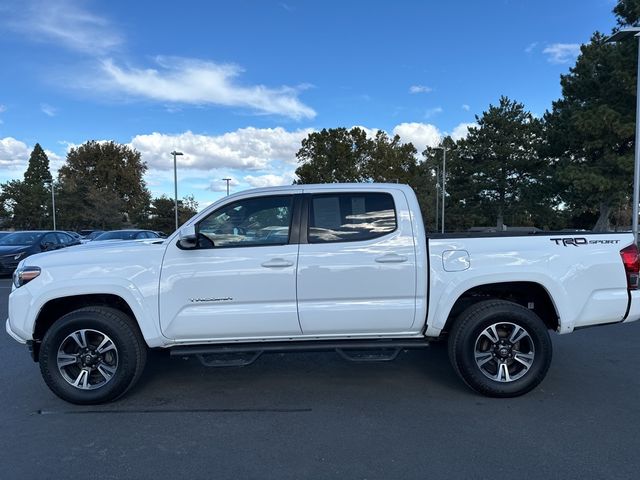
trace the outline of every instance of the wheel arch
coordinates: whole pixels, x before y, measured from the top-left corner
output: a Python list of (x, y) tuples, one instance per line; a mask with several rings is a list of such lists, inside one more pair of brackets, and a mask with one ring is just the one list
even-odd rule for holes
[(513, 302), (531, 310), (539, 317), (550, 330), (558, 331), (560, 324), (560, 319), (557, 308), (546, 288), (540, 283), (528, 281), (514, 281), (512, 282), (501, 282), (478, 285), (468, 289), (458, 297), (449, 312), (440, 335), (446, 335), (450, 330), (453, 323), (462, 312), (474, 304), (491, 299), (499, 299)]
[(131, 318), (137, 329), (142, 334), (137, 317), (127, 301), (118, 295), (101, 293), (99, 294), (84, 294), (55, 298), (48, 301), (42, 306), (34, 322), (32, 349), (32, 354), (34, 361), (38, 362), (39, 356), (39, 346), (46, 333), (57, 320), (69, 313), (84, 307), (95, 306), (109, 307), (121, 311)]

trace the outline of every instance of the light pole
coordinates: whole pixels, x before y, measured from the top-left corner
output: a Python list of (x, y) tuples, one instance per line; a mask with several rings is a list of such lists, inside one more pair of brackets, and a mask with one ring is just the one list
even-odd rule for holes
[(230, 181), (233, 179), (229, 178), (223, 178), (222, 180), (226, 182), (226, 195), (228, 196), (230, 193)]
[(178, 206), (177, 183), (177, 162), (176, 157), (184, 154), (175, 150), (170, 153), (173, 155), (174, 167), (174, 191), (175, 213), (175, 229), (178, 230)]
[(439, 188), (439, 168), (440, 167), (436, 166), (436, 196), (435, 194), (436, 200), (435, 221), (435, 232), (439, 231), (438, 230), (439, 222), (439, 193), (440, 195)]
[(45, 185), (49, 184), (51, 188), (52, 204), (52, 212), (53, 226), (53, 230), (56, 230), (56, 219), (55, 202), (54, 183), (53, 179), (49, 179), (44, 181)]
[(640, 195), (640, 102), (640, 27), (628, 27), (620, 30), (606, 39), (606, 42), (617, 42), (628, 38), (634, 35), (638, 40), (638, 57), (636, 87), (636, 120), (635, 143), (634, 177), (632, 207), (632, 229), (634, 237), (634, 242), (638, 244), (638, 222)]
[(445, 229), (445, 204), (446, 182), (446, 176), (445, 178), (446, 170), (446, 155), (447, 149), (443, 146), (441, 147), (433, 147), (434, 149), (443, 151), (442, 176), (442, 184), (441, 189), (442, 193), (441, 212), (441, 233), (444, 233)]

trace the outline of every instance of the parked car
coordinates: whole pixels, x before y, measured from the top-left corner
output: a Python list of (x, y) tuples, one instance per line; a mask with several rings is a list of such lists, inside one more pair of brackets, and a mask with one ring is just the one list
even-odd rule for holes
[(158, 234), (154, 231), (146, 230), (126, 229), (128, 230), (117, 230), (105, 232), (95, 237), (92, 241), (119, 240), (134, 240), (156, 238), (160, 238)]
[(95, 238), (104, 233), (104, 231), (102, 230), (93, 230), (95, 231), (91, 231), (86, 235), (85, 235), (81, 241), (81, 243), (86, 243), (94, 240)]
[(5, 231), (0, 231), (0, 239), (12, 233), (13, 233), (15, 232)]
[(5, 275), (10, 274), (14, 271), (21, 260), (33, 254), (62, 248), (74, 245), (79, 245), (80, 241), (63, 231), (18, 231), (0, 238), (0, 275)]
[(80, 242), (81, 242), (83, 238), (79, 233), (72, 231), (64, 231), (76, 240)]
[[(473, 390), (488, 396), (511, 397), (528, 392), (543, 381), (552, 360), (551, 330), (563, 335), (584, 327), (640, 320), (639, 257), (632, 233), (549, 233), (431, 234), (425, 230), (416, 196), (411, 187), (394, 184), (331, 184), (276, 187), (244, 191), (222, 198), (192, 218), (165, 242), (125, 242), (37, 255), (22, 261), (14, 276), (14, 288), (10, 296), (7, 332), (16, 340), (28, 346), (49, 388), (62, 399), (79, 404), (93, 404), (117, 399), (136, 383), (142, 372), (149, 348), (167, 348), (172, 356), (194, 355), (205, 365), (249, 363), (265, 352), (335, 350), (350, 358), (372, 359), (372, 349), (383, 359), (392, 360), (401, 350), (425, 348), (433, 341), (446, 339), (453, 369)], [(585, 368), (581, 377), (571, 382), (586, 382), (597, 370)], [(608, 358), (617, 356), (616, 345), (603, 345)], [(593, 365), (597, 367), (602, 351), (593, 351)], [(228, 358), (232, 354), (244, 354), (245, 359)]]

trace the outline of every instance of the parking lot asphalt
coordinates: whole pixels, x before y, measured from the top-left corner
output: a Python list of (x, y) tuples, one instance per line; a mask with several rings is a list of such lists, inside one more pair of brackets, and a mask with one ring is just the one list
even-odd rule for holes
[[(588, 329), (564, 336), (553, 335), (555, 357), (545, 382), (531, 393), (516, 399), (489, 399), (473, 393), (453, 374), (443, 345), (401, 354), (394, 363), (350, 363), (331, 353), (281, 354), (265, 355), (251, 366), (238, 368), (204, 368), (194, 359), (170, 359), (164, 354), (152, 354), (141, 382), (122, 399), (109, 405), (84, 407), (64, 403), (48, 391), (26, 349), (2, 332), (0, 341), (0, 478), (14, 479), (121, 478), (295, 479), (316, 478), (372, 479), (481, 478), (580, 478), (637, 479), (640, 471), (640, 323)], [(0, 318), (6, 319), (10, 280), (0, 280)]]

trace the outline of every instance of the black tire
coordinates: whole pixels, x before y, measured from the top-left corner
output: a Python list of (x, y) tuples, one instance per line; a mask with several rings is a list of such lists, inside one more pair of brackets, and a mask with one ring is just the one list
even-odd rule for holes
[[(454, 369), (467, 385), (477, 392), (490, 397), (513, 397), (525, 394), (541, 383), (549, 368), (552, 357), (552, 345), (548, 330), (544, 323), (534, 312), (515, 303), (501, 300), (487, 300), (473, 305), (464, 311), (456, 320), (449, 334), (448, 345), (449, 358)], [(515, 343), (509, 341), (512, 335), (514, 339), (522, 333), (515, 326), (525, 330), (527, 336)], [(495, 343), (490, 337), (495, 337), (493, 331), (498, 333), (498, 339)], [(529, 367), (524, 366), (530, 361)]]
[[(54, 323), (45, 335), (41, 345), (39, 361), (41, 373), (48, 387), (59, 397), (71, 403), (88, 405), (109, 402), (121, 396), (137, 382), (143, 372), (146, 361), (147, 347), (134, 321), (126, 314), (116, 309), (100, 306), (80, 308), (65, 315)], [(96, 355), (95, 348), (100, 338), (108, 338), (115, 347), (112, 351), (110, 359), (115, 368), (110, 378), (100, 375), (97, 368), (86, 367), (87, 371), (93, 370), (92, 378), (104, 381), (102, 386), (98, 380), (89, 390), (74, 386), (63, 375), (62, 371), (73, 379), (75, 372), (85, 369), (80, 364), (82, 356), (77, 352), (72, 353), (78, 357), (77, 364), (72, 363), (65, 367), (59, 368), (58, 357), (59, 351), (74, 347), (73, 342), (69, 339), (72, 334), (86, 329), (86, 343), (89, 349), (93, 349)], [(80, 350), (79, 344), (76, 348)]]

